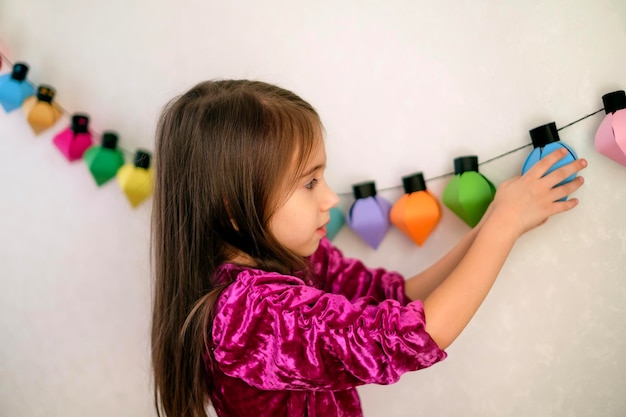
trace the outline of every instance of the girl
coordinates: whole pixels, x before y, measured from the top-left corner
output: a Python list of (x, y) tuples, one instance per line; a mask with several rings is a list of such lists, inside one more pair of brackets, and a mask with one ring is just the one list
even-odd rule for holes
[(366, 383), (389, 384), (397, 381), (403, 373), (428, 367), (446, 357), (444, 350), (454, 341), (481, 304), (518, 237), (547, 220), (550, 216), (574, 208), (578, 200), (557, 201), (582, 186), (582, 177), (559, 187), (554, 186), (582, 169), (587, 161), (579, 160), (544, 175), (565, 154), (555, 151), (523, 175), (503, 183), (484, 219), (445, 256), (427, 270), (406, 280), (396, 273), (366, 267), (359, 261), (346, 258), (324, 238), (330, 210), (338, 200), (323, 178), (326, 162), (322, 125), (313, 107), (292, 92), (259, 81), (232, 80), (203, 82), (168, 104), (161, 117), (156, 138), (157, 169), (153, 213), (153, 245), (156, 276), (152, 336), (152, 351), (157, 411), (169, 417), (205, 417), (210, 402), (219, 416), (362, 416), (356, 387)]

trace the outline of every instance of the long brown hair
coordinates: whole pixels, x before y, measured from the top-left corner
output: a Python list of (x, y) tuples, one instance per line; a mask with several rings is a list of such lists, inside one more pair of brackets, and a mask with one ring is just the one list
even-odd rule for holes
[(213, 277), (216, 269), (237, 254), (243, 254), (261, 269), (283, 273), (292, 273), (306, 269), (305, 260), (280, 245), (268, 230), (268, 222), (284, 195), (278, 193), (288, 177), (295, 178), (304, 165), (321, 133), (322, 128), (318, 115), (310, 105), (292, 92), (263, 82), (243, 80), (221, 80), (200, 83), (167, 105), (159, 120), (156, 138), (156, 173), (152, 220), (152, 251), (155, 277), (152, 334), (152, 356), (157, 414), (169, 417), (206, 417), (211, 375), (207, 375), (205, 358), (210, 340), (213, 306), (221, 291), (228, 283), (215, 283)]

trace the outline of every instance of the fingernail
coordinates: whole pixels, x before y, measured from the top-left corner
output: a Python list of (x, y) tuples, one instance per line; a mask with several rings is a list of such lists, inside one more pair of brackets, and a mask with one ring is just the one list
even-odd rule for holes
[(582, 159), (581, 162), (582, 162), (582, 166), (585, 167), (587, 166), (587, 161), (584, 159)]

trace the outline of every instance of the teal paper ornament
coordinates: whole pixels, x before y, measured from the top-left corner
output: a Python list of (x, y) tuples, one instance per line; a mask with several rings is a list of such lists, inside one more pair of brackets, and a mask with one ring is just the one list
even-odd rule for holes
[(336, 236), (340, 230), (345, 224), (345, 217), (341, 210), (336, 207), (330, 208), (330, 220), (327, 226), (327, 238), (332, 241)]

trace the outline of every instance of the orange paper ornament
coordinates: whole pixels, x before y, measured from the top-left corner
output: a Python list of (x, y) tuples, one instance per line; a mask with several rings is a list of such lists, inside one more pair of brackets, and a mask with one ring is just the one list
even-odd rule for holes
[(423, 174), (420, 172), (402, 178), (403, 185), (405, 193), (393, 206), (390, 212), (390, 217), (391, 223), (395, 226), (419, 246), (422, 246), (428, 237), (437, 226), (441, 218), (441, 208), (439, 203), (435, 197), (428, 192), (424, 181)]

